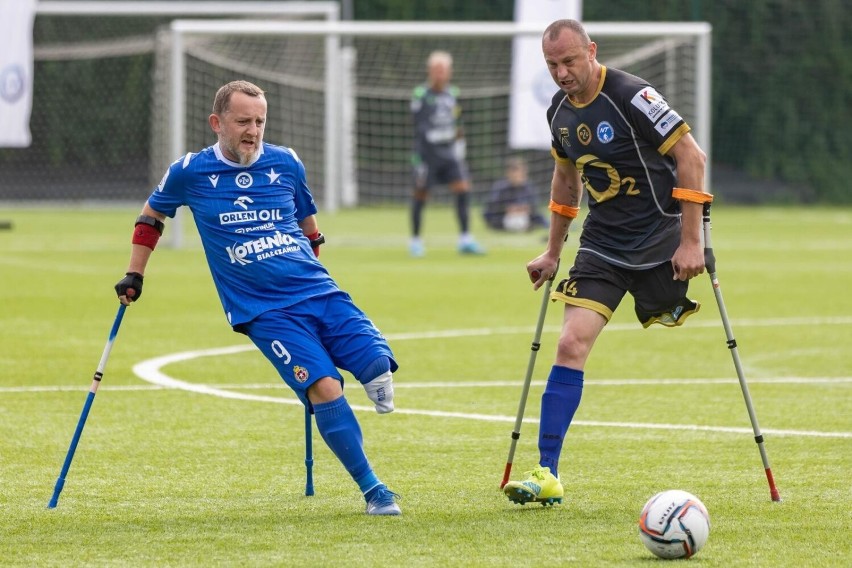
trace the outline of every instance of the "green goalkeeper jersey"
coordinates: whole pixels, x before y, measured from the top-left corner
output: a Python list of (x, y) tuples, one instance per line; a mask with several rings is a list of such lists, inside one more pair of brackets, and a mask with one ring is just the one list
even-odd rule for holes
[(454, 147), (459, 131), (461, 110), (458, 101), (458, 89), (450, 84), (443, 91), (437, 91), (424, 84), (417, 87), (413, 90), (410, 108), (413, 118), (415, 135), (414, 146), (414, 152), (420, 159), (429, 163), (436, 161), (449, 161), (457, 159), (456, 151)]

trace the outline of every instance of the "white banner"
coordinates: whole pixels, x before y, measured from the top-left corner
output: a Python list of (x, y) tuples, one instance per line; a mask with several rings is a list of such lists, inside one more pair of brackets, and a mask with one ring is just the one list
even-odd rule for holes
[[(552, 97), (558, 89), (550, 75), (544, 60), (541, 47), (541, 35), (513, 39), (512, 89), (510, 95), (509, 144), (512, 149), (550, 149), (550, 136), (547, 124), (546, 113)], [(569, 18), (580, 20), (582, 12), (582, 0), (515, 0), (515, 21), (541, 23), (542, 34), (548, 24), (559, 19)]]
[(33, 81), (33, 25), (36, 7), (36, 0), (0, 0), (0, 42), (3, 46), (0, 50), (0, 147), (28, 147), (32, 141), (29, 125), (32, 103)]

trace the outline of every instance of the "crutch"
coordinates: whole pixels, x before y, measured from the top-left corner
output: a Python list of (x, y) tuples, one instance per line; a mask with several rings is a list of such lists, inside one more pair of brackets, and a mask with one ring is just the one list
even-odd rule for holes
[(554, 279), (558, 271), (558, 263), (555, 271), (546, 282), (543, 293), (540, 310), (531, 347), (531, 350), (514, 428), (511, 437), (510, 447), (502, 481), (500, 485), (501, 489), (505, 486), (509, 479), (515, 452), (520, 433), (531, 381), (537, 354), (540, 348), (540, 340), (548, 304), (550, 300), (550, 290)]
[(770, 489), (771, 500), (777, 502), (781, 501), (780, 493), (776, 487), (769, 461), (764, 445), (764, 440), (758, 422), (740, 360), (735, 340), (724, 303), (720, 286), (716, 273), (715, 258), (711, 243), (710, 202), (703, 204), (703, 226), (705, 265), (709, 275), (727, 339), (727, 345), (731, 353), (753, 430), (755, 442), (757, 443), (763, 465)]
[(306, 443), (305, 450), (306, 481), (305, 492), (306, 497), (314, 495), (313, 472), (312, 474), (313, 464), (312, 439), (312, 420), (311, 413), (307, 405), (305, 407), (305, 439)]
[(74, 433), (51, 498), (47, 506), (52, 509), (57, 506), (60, 494), (64, 486), (67, 475), (92, 404), (104, 372), (105, 367), (127, 306), (122, 304), (119, 307), (110, 332), (99, 363), (93, 377), (92, 383)]

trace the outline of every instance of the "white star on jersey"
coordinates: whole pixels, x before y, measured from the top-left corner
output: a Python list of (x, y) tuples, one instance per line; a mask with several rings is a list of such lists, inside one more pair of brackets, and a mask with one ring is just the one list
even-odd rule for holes
[(274, 168), (271, 168), (269, 173), (264, 174), (269, 177), (270, 183), (271, 184), (275, 184), (278, 179), (280, 175), (280, 174), (274, 172)]

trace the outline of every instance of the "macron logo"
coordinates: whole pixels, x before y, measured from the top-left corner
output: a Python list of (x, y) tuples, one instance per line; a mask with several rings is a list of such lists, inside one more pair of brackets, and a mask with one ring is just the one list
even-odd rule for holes
[(208, 178), (212, 185), (214, 189), (216, 188), (219, 180), (219, 175), (216, 174), (208, 176)]

